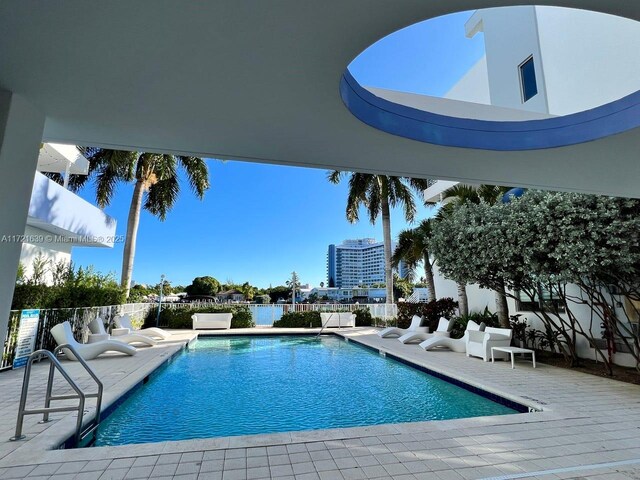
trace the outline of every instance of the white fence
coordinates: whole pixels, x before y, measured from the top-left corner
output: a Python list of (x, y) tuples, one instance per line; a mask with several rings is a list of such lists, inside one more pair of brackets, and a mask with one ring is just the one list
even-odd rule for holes
[[(129, 314), (135, 325), (141, 325), (153, 304), (138, 303), (131, 304), (76, 308), (48, 309), (40, 309), (36, 344), (35, 349), (50, 349), (54, 347), (55, 343), (50, 333), (50, 329), (57, 324), (65, 321), (69, 322), (78, 339), (86, 342), (88, 333), (86, 327), (94, 319), (99, 317), (106, 323), (111, 322), (116, 314)], [(10, 367), (15, 353), (20, 317), (20, 311), (13, 309), (10, 313), (7, 334), (2, 345), (0, 360), (0, 370)]]
[(236, 305), (248, 307), (252, 315), (254, 322), (259, 326), (271, 326), (274, 322), (278, 320), (286, 313), (293, 312), (319, 311), (322, 312), (351, 311), (366, 308), (371, 312), (372, 317), (386, 321), (393, 319), (397, 316), (397, 304), (294, 304), (238, 304), (192, 303), (163, 303), (162, 309), (171, 309), (186, 308), (190, 309), (199, 308), (232, 306)]
[(387, 320), (397, 317), (397, 306), (394, 304), (297, 304), (293, 305), (289, 304), (248, 304), (249, 309), (256, 324), (262, 326), (271, 325), (282, 317), (285, 313), (294, 312), (318, 311), (323, 312), (350, 311), (367, 308), (371, 313), (372, 317)]

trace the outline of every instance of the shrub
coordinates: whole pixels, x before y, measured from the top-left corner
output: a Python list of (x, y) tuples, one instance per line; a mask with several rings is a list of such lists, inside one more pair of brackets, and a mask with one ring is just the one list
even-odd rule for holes
[(371, 326), (373, 323), (373, 319), (370, 310), (367, 308), (359, 308), (352, 311), (352, 313), (356, 314), (356, 323), (355, 321), (356, 326)]
[[(249, 308), (243, 305), (224, 306), (216, 306), (196, 308), (171, 308), (163, 309), (160, 314), (159, 325), (173, 329), (191, 329), (193, 324), (191, 316), (195, 313), (232, 313), (231, 329), (242, 328), (250, 328), (255, 327)], [(155, 326), (157, 313), (157, 306), (148, 311), (144, 324), (145, 328)]]
[(440, 317), (448, 318), (452, 317), (458, 305), (452, 298), (443, 298), (434, 301), (423, 303), (412, 303), (406, 302), (402, 303), (398, 303), (398, 319), (397, 323), (399, 328), (408, 328), (412, 318), (415, 314), (425, 319), (424, 326), (428, 326), (431, 332), (436, 330)]
[(20, 310), (30, 308), (38, 308), (42, 309), (53, 308), (66, 308), (117, 305), (125, 303), (124, 290), (116, 286), (99, 286), (71, 285), (53, 286), (29, 284), (15, 285), (14, 295), (11, 309)]
[(484, 312), (472, 312), (467, 315), (456, 317), (451, 331), (451, 338), (460, 338), (464, 335), (468, 322), (471, 320), (479, 324), (484, 322), (487, 327), (501, 327), (497, 313), (490, 312), (486, 306)]
[(283, 315), (280, 320), (274, 322), (273, 327), (280, 328), (306, 328), (310, 326), (316, 328), (321, 326), (320, 312), (316, 311), (309, 311), (307, 312), (290, 312)]
[(12, 302), (12, 309), (19, 310), (30, 308), (46, 309), (51, 308), (67, 308), (118, 305), (124, 303), (124, 291), (118, 284), (112, 274), (102, 274), (96, 271), (91, 267), (74, 269), (72, 265), (68, 265), (63, 262), (57, 262), (51, 269), (54, 285), (43, 285), (44, 274), (50, 269), (50, 262), (40, 259), (34, 267), (36, 271), (31, 277), (16, 285)]

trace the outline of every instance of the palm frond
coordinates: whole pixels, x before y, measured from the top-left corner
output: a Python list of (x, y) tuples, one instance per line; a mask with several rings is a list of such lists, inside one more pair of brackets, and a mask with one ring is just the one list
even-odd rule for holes
[(158, 181), (150, 186), (145, 199), (144, 208), (154, 215), (158, 216), (160, 220), (164, 221), (168, 212), (169, 212), (175, 203), (179, 194), (179, 183), (176, 175)]
[(332, 170), (334, 171), (328, 171), (327, 174), (327, 178), (330, 182), (334, 184), (338, 184), (340, 181), (342, 176), (345, 173), (337, 170)]
[(178, 160), (185, 171), (193, 193), (200, 199), (204, 198), (204, 193), (210, 188), (209, 173), (207, 165), (204, 159), (197, 157), (177, 156)]

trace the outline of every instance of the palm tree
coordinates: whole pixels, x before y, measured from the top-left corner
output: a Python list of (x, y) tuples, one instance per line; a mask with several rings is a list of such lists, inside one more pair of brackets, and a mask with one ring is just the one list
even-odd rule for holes
[[(371, 224), (374, 224), (379, 215), (382, 219), (384, 248), (385, 258), (385, 282), (387, 303), (393, 303), (393, 287), (392, 264), (390, 218), (390, 207), (403, 206), (405, 218), (409, 223), (415, 220), (416, 208), (413, 196), (414, 192), (420, 194), (428, 187), (428, 181), (424, 179), (419, 179), (368, 174), (352, 172), (349, 178), (349, 191), (347, 200), (346, 213), (347, 220), (351, 223), (356, 223), (359, 219), (359, 206), (364, 206), (367, 210)], [(328, 176), (329, 181), (335, 184), (339, 184), (344, 172), (336, 171), (329, 171)]]
[(257, 288), (250, 285), (247, 281), (243, 284), (238, 286), (237, 288), (245, 297), (245, 299), (249, 301), (254, 299), (255, 293), (257, 292)]
[(429, 250), (429, 240), (431, 236), (431, 227), (432, 219), (424, 219), (416, 228), (404, 230), (399, 234), (398, 243), (392, 257), (392, 264), (396, 268), (402, 260), (407, 267), (411, 276), (413, 276), (418, 263), (423, 262), (425, 270), (425, 281), (427, 285), (428, 293), (428, 301), (436, 301), (436, 296), (433, 269), (433, 265), (430, 259)]
[(109, 205), (114, 195), (116, 186), (121, 182), (131, 182), (135, 184), (129, 212), (122, 264), (121, 285), (129, 297), (140, 214), (142, 207), (163, 221), (175, 203), (180, 192), (180, 184), (178, 180), (178, 167), (185, 171), (190, 188), (198, 198), (202, 199), (206, 190), (210, 188), (208, 169), (204, 160), (196, 157), (140, 152), (130, 152), (89, 147), (77, 147), (89, 161), (89, 176), (71, 176), (68, 187), (74, 191), (79, 190), (90, 178), (95, 180), (97, 203), (102, 209)]
[[(471, 186), (459, 184), (450, 188), (443, 193), (443, 201), (449, 200), (441, 208), (436, 216), (436, 220), (442, 218), (458, 206), (468, 202), (476, 204), (485, 203), (491, 205), (495, 205), (501, 201), (505, 193), (511, 189), (511, 187), (488, 185)], [(503, 284), (495, 289), (496, 301), (496, 309), (499, 320), (502, 327), (506, 328), (510, 328), (508, 306), (505, 285)], [(468, 302), (466, 292), (466, 286), (458, 281), (459, 307), (460, 313), (464, 314), (462, 308), (463, 302), (466, 313), (468, 314)]]

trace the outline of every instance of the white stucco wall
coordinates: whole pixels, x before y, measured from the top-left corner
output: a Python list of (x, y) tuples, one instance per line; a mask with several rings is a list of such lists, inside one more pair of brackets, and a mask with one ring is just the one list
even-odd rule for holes
[[(489, 290), (480, 288), (478, 285), (467, 285), (466, 288), (470, 312), (483, 312), (487, 306), (491, 312), (495, 312), (495, 296), (493, 292)], [(457, 285), (454, 281), (444, 278), (440, 273), (436, 263), (434, 266), (434, 280), (436, 295), (437, 298), (450, 297), (457, 301), (458, 295)]]
[(455, 100), (491, 105), (486, 56), (483, 56), (444, 96), (444, 98)]
[[(467, 21), (467, 30), (474, 30), (473, 25), (481, 24), (481, 28), (475, 29), (484, 32), (486, 59), (491, 105), (544, 113), (548, 112), (536, 22), (536, 11), (534, 6), (519, 6), (506, 8), (494, 8), (479, 10)], [(519, 67), (526, 59), (533, 55), (538, 89), (538, 94), (527, 101), (523, 102), (520, 81)]]
[[(481, 288), (476, 284), (466, 285), (469, 308), (469, 312), (482, 312), (487, 307), (492, 312), (496, 312), (495, 293), (490, 290)], [(588, 306), (576, 303), (570, 306), (572, 312), (578, 319), (580, 323), (585, 330), (591, 329), (595, 338), (600, 338), (602, 330), (600, 326), (600, 322), (596, 316), (592, 316)], [(450, 297), (457, 301), (458, 296), (456, 283), (443, 277), (436, 265), (434, 269), (434, 281), (437, 298)], [(528, 322), (529, 328), (544, 331), (544, 324), (532, 311), (518, 311), (515, 299), (508, 298), (509, 315), (521, 314)], [(594, 349), (590, 347), (587, 341), (584, 337), (577, 335), (576, 343), (578, 355), (582, 358), (599, 360)], [(635, 367), (636, 363), (632, 355), (625, 353), (616, 353), (613, 357), (614, 363), (624, 366)], [(580, 292), (578, 287), (574, 285), (568, 285), (568, 294), (576, 298), (580, 298)], [(619, 310), (620, 318), (624, 318), (622, 310)], [(566, 314), (562, 316), (567, 320)]]
[(535, 6), (547, 95), (549, 112), (558, 115), (563, 115), (585, 110), (614, 101), (640, 89), (640, 23), (629, 19), (583, 10)]
[[(33, 273), (33, 262), (39, 256), (49, 262), (45, 276), (45, 283), (52, 284), (52, 279), (51, 270), (56, 263), (62, 262), (68, 265), (71, 261), (71, 252), (72, 246), (68, 243), (62, 243), (42, 242), (37, 244), (29, 243), (23, 243), (21, 251), (20, 261), (25, 269), (25, 277), (30, 278)], [(44, 238), (50, 233), (30, 226), (26, 226), (25, 233), (26, 238), (33, 238), (35, 239)]]

